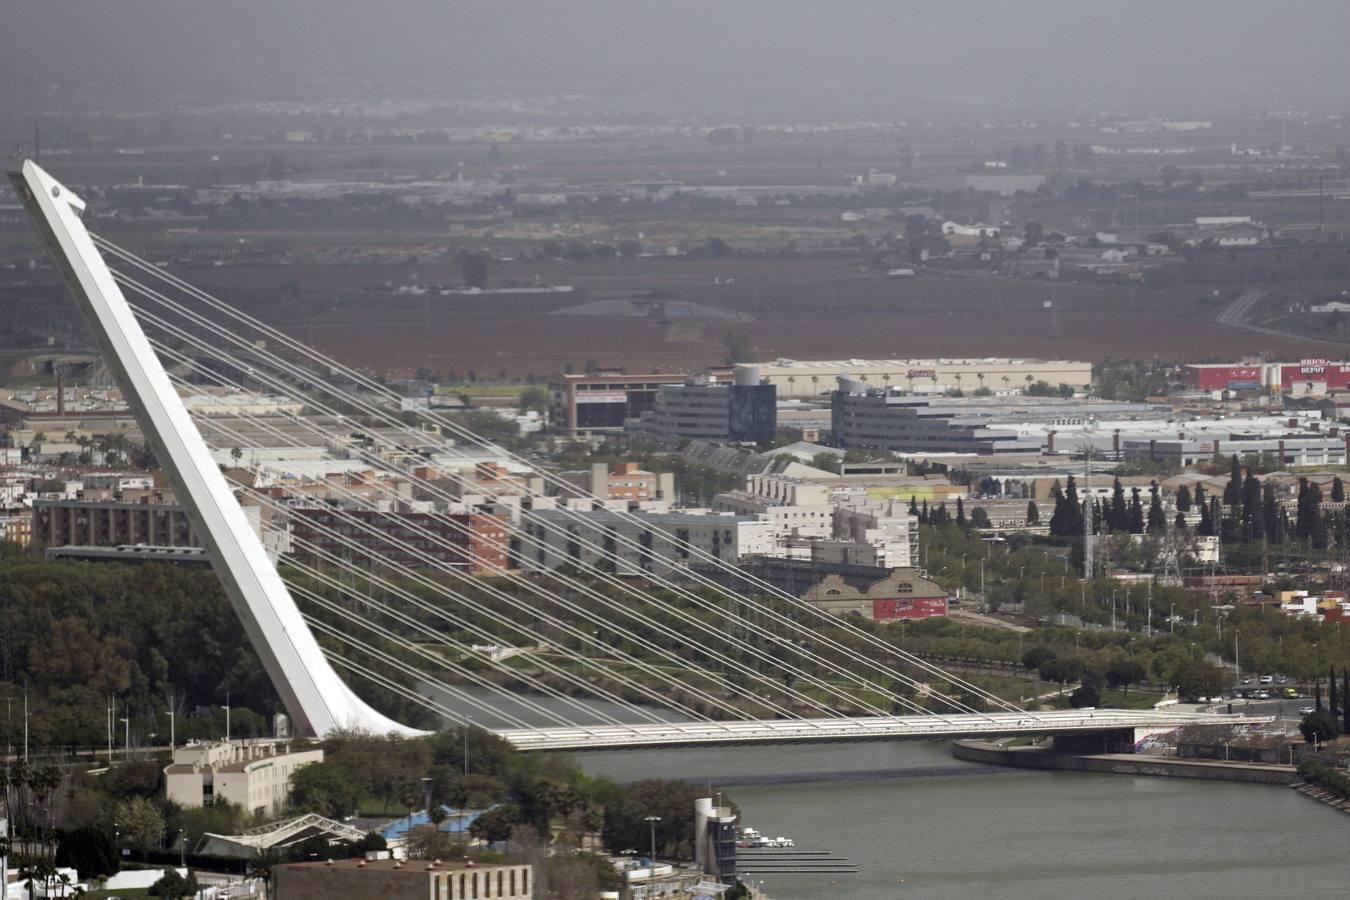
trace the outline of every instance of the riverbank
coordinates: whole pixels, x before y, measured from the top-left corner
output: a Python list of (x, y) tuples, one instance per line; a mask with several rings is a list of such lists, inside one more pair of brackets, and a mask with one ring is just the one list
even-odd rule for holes
[(959, 740), (951, 743), (954, 757), (965, 761), (1017, 768), (1070, 771), (1105, 774), (1137, 775), (1277, 785), (1291, 785), (1299, 780), (1296, 767), (1274, 764), (1181, 759), (1130, 754), (1067, 754), (1037, 747), (1008, 747), (978, 740)]
[(1292, 784), (1295, 790), (1307, 797), (1344, 813), (1350, 814), (1350, 800), (1337, 793), (1330, 791), (1311, 783), (1299, 781)]

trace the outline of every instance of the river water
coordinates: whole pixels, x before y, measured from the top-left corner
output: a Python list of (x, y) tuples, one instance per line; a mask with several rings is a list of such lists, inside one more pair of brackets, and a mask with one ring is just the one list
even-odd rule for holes
[[(586, 752), (572, 755), (588, 771), (626, 782), (649, 778), (681, 778), (726, 791), (742, 812), (743, 822), (767, 835), (792, 837), (799, 849), (834, 851), (859, 865), (856, 875), (764, 875), (765, 891), (775, 900), (922, 898), (1090, 898), (1094, 900), (1153, 898), (1323, 898), (1350, 894), (1350, 817), (1283, 787), (1158, 778), (1015, 770), (955, 760), (947, 743), (914, 741)], [(577, 711), (551, 698), (538, 698), (541, 706), (573, 717)], [(588, 709), (620, 716), (626, 711), (590, 700)], [(501, 699), (471, 690), (480, 703), (501, 704)], [(519, 719), (538, 721), (535, 710), (512, 710)], [(473, 710), (477, 724), (497, 724), (480, 709)], [(460, 700), (446, 696), (447, 706), (458, 707)]]
[[(585, 769), (626, 781), (649, 777), (680, 777), (722, 785), (741, 810), (744, 822), (766, 834), (791, 836), (799, 849), (831, 850), (859, 864), (857, 875), (764, 875), (765, 891), (775, 900), (816, 900), (820, 898), (1139, 898), (1143, 897), (1254, 898), (1344, 896), (1350, 881), (1350, 817), (1281, 787), (1120, 776), (1011, 770), (956, 761), (944, 742), (889, 743), (606, 752), (576, 754)], [(819, 780), (789, 783), (737, 783), (796, 775)]]

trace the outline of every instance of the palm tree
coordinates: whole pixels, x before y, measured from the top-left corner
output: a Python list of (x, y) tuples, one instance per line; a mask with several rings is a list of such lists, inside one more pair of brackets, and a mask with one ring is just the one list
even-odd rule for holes
[(259, 852), (256, 856), (249, 860), (246, 871), (249, 878), (260, 880), (264, 883), (264, 897), (272, 898), (272, 886), (275, 867), (282, 861), (276, 851), (270, 848)]

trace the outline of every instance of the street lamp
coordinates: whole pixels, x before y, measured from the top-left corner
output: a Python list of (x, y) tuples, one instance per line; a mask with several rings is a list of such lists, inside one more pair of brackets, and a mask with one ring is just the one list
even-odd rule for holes
[(186, 852), (185, 831), (181, 827), (179, 830), (180, 856), (180, 866), (186, 869), (186, 863), (185, 856)]
[(656, 823), (662, 821), (661, 816), (646, 816), (645, 821), (649, 823), (650, 827), (651, 841), (651, 853), (649, 871), (650, 877), (654, 882), (655, 876), (655, 870), (656, 850), (655, 833)]
[(124, 725), (124, 740), (125, 744), (124, 755), (124, 760), (129, 760), (130, 751), (129, 736), (129, 717), (119, 717), (119, 719)]
[(171, 731), (170, 740), (170, 745), (171, 757), (176, 742), (175, 739), (175, 714), (172, 709), (168, 709), (167, 714), (169, 718)]
[(469, 759), (468, 740), (469, 730), (472, 725), (472, 718), (466, 714), (465, 719), (465, 724), (463, 728), (463, 773), (466, 777), (469, 773)]

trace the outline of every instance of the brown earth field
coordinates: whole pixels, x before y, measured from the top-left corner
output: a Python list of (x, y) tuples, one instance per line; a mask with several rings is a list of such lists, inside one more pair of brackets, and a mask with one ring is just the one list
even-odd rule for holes
[(410, 375), (417, 369), (473, 371), (481, 378), (555, 374), (568, 365), (581, 372), (589, 359), (603, 366), (621, 366), (632, 372), (685, 371), (726, 362), (724, 338), (730, 332), (747, 336), (753, 359), (795, 358), (799, 359), (996, 356), (1087, 359), (1156, 357), (1167, 360), (1229, 359), (1262, 352), (1285, 358), (1344, 355), (1343, 345), (1282, 339), (1240, 329), (1221, 327), (1206, 319), (1170, 316), (1158, 311), (1064, 311), (1053, 316), (1045, 310), (1000, 310), (757, 314), (754, 322), (663, 323), (652, 319), (590, 319), (521, 315), (465, 314), (446, 319), (397, 314), (362, 322), (314, 323), (310, 329), (292, 328), (296, 336), (347, 363), (394, 375)]

